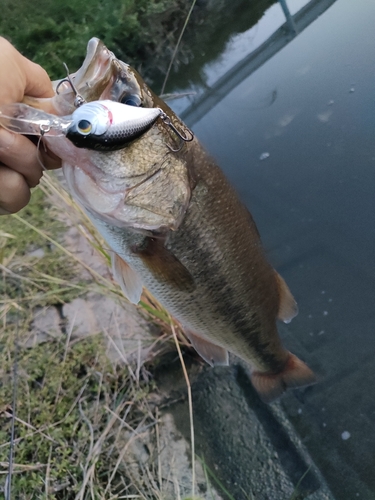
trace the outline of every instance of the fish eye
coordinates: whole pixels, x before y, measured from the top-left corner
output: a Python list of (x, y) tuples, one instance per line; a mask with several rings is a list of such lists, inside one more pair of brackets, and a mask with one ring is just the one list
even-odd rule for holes
[(142, 103), (140, 97), (137, 95), (126, 95), (122, 97), (120, 101), (121, 103), (126, 104), (132, 106), (140, 107)]
[(92, 129), (92, 125), (88, 120), (82, 119), (84, 120), (80, 120), (77, 125), (79, 132), (86, 135), (90, 133)]

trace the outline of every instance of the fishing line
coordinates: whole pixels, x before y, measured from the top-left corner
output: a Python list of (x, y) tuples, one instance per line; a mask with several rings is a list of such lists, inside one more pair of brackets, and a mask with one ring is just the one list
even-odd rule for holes
[(37, 146), (37, 158), (38, 162), (42, 168), (43, 171), (46, 171), (47, 169), (43, 163), (42, 160), (40, 149), (41, 145), (45, 146), (44, 147), (44, 151), (47, 153), (46, 145), (42, 142), (42, 139), (45, 132), (42, 128), (42, 125), (41, 127), (41, 134), (38, 139)]
[(169, 77), (170, 72), (175, 58), (181, 41), (185, 30), (190, 18), (196, 2), (196, 0), (193, 0), (191, 7), (187, 16), (176, 45), (164, 80), (160, 94), (163, 94), (165, 89), (166, 84)]
[[(19, 333), (19, 310), (17, 307), (15, 336), (14, 353), (13, 376), (12, 412), (10, 441), (9, 458), (8, 473), (6, 478), (4, 491), (5, 493), (5, 500), (12, 500), (11, 492), (13, 471), (14, 455), (15, 422), (16, 416), (17, 397), (18, 381), (18, 351), (19, 347), (18, 343)], [(20, 293), (18, 290), (18, 298), (20, 298)]]

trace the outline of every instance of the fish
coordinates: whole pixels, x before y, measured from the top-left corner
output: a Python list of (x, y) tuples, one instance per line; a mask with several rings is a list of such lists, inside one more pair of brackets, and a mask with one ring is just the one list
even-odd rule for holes
[(298, 311), (297, 304), (285, 281), (268, 262), (253, 218), (215, 161), (166, 103), (155, 94), (133, 68), (116, 58), (99, 39), (93, 38), (88, 42), (87, 54), (82, 66), (77, 72), (55, 83), (56, 96), (48, 99), (26, 98), (24, 102), (33, 108), (60, 117), (73, 115), (77, 106), (77, 97), (88, 103), (108, 100), (142, 109), (158, 108), (164, 115), (164, 120), (159, 116), (143, 131), (116, 150), (98, 150), (91, 146), (78, 147), (64, 135), (52, 136), (44, 135), (43, 140), (49, 149), (63, 159), (63, 170), (69, 191), (83, 208), (112, 251), (112, 270), (126, 297), (133, 303), (138, 303), (145, 286), (179, 323), (199, 355), (212, 366), (229, 364), (228, 351), (249, 364), (251, 381), (262, 400), (268, 403), (278, 398), (286, 389), (306, 386), (316, 382), (316, 376), (306, 364), (284, 347), (277, 330), (277, 319), (289, 323)]

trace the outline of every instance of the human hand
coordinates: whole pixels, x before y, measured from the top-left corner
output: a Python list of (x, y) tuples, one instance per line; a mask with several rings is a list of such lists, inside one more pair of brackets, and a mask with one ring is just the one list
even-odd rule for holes
[[(31, 195), (30, 188), (35, 187), (39, 182), (43, 172), (42, 167), (38, 160), (38, 153), (35, 145), (27, 137), (12, 133), (0, 127), (0, 215), (17, 212), (28, 203)], [(10, 103), (21, 102), (25, 95), (42, 98), (52, 97), (54, 93), (49, 77), (44, 69), (23, 56), (4, 38), (0, 37), (0, 105)], [(43, 165), (49, 169), (59, 168), (62, 164), (58, 158), (40, 148), (39, 152)]]

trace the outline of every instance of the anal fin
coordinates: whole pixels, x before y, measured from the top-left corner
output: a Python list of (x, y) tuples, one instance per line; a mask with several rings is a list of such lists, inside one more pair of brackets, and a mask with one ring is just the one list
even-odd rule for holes
[(280, 298), (278, 314), (278, 319), (282, 320), (285, 323), (290, 323), (293, 318), (298, 314), (298, 306), (289, 288), (283, 278), (275, 271), (275, 273), (278, 285)]
[(138, 274), (120, 257), (116, 253), (112, 253), (112, 269), (113, 275), (116, 280), (119, 284), (126, 298), (133, 303), (137, 305), (140, 300), (143, 286), (142, 281)]
[(226, 349), (216, 345), (206, 340), (194, 333), (188, 330), (184, 329), (185, 333), (191, 342), (193, 346), (198, 353), (206, 362), (212, 366), (222, 365), (223, 366), (228, 366), (229, 362), (228, 353)]

